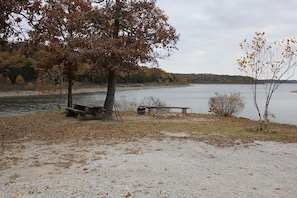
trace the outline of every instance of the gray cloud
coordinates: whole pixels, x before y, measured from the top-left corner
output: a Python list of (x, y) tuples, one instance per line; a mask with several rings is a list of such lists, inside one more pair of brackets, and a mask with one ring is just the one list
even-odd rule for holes
[(226, 74), (235, 75), (240, 74), (237, 70), (237, 65), (236, 60), (243, 53), (239, 47), (239, 43), (246, 38), (252, 38), (255, 31), (260, 32), (265, 31), (267, 39), (275, 40), (296, 37), (297, 31), (297, 27), (296, 23), (297, 17), (297, 1), (293, 0), (219, 0), (186, 0), (182, 1), (172, 0), (157, 0), (157, 6), (162, 9), (169, 18), (170, 23), (174, 26), (181, 35), (178, 45), (179, 51), (176, 52), (168, 59), (160, 61), (160, 67), (168, 72), (187, 73), (205, 73)]

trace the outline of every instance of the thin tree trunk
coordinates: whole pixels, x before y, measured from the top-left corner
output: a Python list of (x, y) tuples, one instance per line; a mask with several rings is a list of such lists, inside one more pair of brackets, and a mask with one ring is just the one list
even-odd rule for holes
[(111, 120), (114, 118), (112, 117), (114, 104), (115, 99), (116, 85), (116, 72), (110, 70), (108, 74), (108, 82), (107, 93), (104, 106), (106, 111), (105, 113), (104, 120)]
[(256, 81), (255, 80), (253, 87), (253, 102), (258, 114), (259, 119), (260, 123), (262, 121), (262, 117), (257, 101), (257, 86), (258, 86)]
[(72, 107), (73, 103), (72, 96), (72, 87), (73, 83), (72, 80), (68, 80), (68, 102), (67, 107)]
[(64, 84), (63, 73), (60, 69), (59, 67), (58, 71), (58, 75), (60, 84), (59, 91), (59, 97), (58, 108), (60, 111), (62, 107), (61, 106), (63, 91)]
[(261, 127), (261, 131), (264, 132), (269, 132), (268, 123), (269, 123), (268, 114), (269, 101), (266, 101), (264, 112), (263, 117), (263, 121)]

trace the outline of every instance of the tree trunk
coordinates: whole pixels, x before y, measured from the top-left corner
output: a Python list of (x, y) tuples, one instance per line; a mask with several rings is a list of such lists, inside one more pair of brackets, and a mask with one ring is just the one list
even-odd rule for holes
[(268, 122), (269, 124), (268, 113), (269, 101), (266, 101), (264, 112), (263, 117), (263, 121), (261, 123), (261, 132), (269, 132)]
[(255, 80), (253, 87), (253, 103), (257, 111), (258, 115), (260, 121), (262, 121), (262, 117), (257, 101), (257, 86), (258, 86), (256, 81)]
[(114, 118), (112, 117), (114, 104), (115, 99), (116, 85), (116, 72), (110, 70), (108, 74), (108, 82), (107, 93), (104, 106), (106, 111), (105, 113), (104, 120), (111, 120)]
[(73, 103), (72, 96), (72, 87), (73, 83), (72, 80), (68, 80), (68, 102), (67, 107), (72, 107)]
[[(108, 72), (108, 82), (107, 93), (105, 101), (104, 107), (106, 111), (104, 116), (104, 120), (113, 120), (112, 113), (113, 115), (113, 110), (115, 98), (116, 87), (115, 83), (116, 79), (116, 73), (114, 70), (110, 69)], [(113, 34), (114, 39), (119, 37), (119, 17), (120, 9), (119, 0), (116, 0), (116, 10), (114, 18), (115, 18)], [(115, 47), (118, 48), (117, 44)], [(114, 56), (113, 53), (112, 56)]]
[(266, 100), (266, 103), (265, 108), (263, 116), (263, 119), (262, 117), (262, 113), (261, 115), (260, 109), (257, 102), (257, 85), (258, 87), (257, 81), (254, 81), (253, 88), (253, 101), (254, 105), (256, 108), (258, 114), (259, 120), (259, 129), (257, 129), (261, 132), (267, 132), (268, 128), (268, 105)]

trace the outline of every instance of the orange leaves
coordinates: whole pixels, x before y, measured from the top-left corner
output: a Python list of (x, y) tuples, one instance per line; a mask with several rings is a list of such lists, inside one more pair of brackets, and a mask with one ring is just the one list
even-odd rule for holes
[(16, 84), (20, 85), (24, 85), (25, 83), (25, 81), (22, 75), (19, 74), (16, 78)]
[[(275, 79), (275, 76), (282, 77), (285, 73), (294, 68), (297, 64), (295, 54), (296, 56), (296, 43), (295, 39), (287, 39), (280, 41), (274, 41), (270, 43), (264, 38), (265, 32), (260, 33), (256, 32), (250, 43), (245, 39), (240, 45), (241, 49), (245, 51), (245, 56), (244, 56), (237, 60), (239, 66), (239, 70), (244, 72), (250, 76), (255, 76), (262, 77), (266, 79)], [(253, 72), (262, 72), (255, 75), (253, 73)]]
[[(247, 75), (255, 79), (254, 90), (253, 89), (254, 98), (254, 104), (258, 112), (259, 120), (264, 120), (264, 128), (261, 124), (260, 128), (267, 130), (268, 113), (268, 109), (271, 98), (276, 89), (280, 86), (281, 83), (289, 79), (294, 76), (294, 72), (297, 65), (296, 52), (297, 48), (295, 39), (285, 39), (280, 41), (276, 41), (269, 43), (267, 41), (264, 37), (265, 33), (257, 33), (256, 31), (255, 35), (250, 43), (246, 42), (246, 40), (240, 44), (241, 48), (245, 51), (245, 56), (243, 56), (237, 60), (239, 66), (239, 70)], [(257, 80), (264, 80), (268, 82), (265, 89), (266, 98), (264, 111), (262, 118), (257, 102)]]
[(115, 22), (115, 20), (113, 19), (109, 20), (108, 19), (108, 23), (111, 27)]
[[(104, 7), (99, 7), (93, 18), (102, 19), (100, 24), (96, 23), (93, 32), (90, 32), (89, 37), (92, 41), (89, 52), (92, 56), (92, 59), (97, 63), (93, 66), (100, 67), (105, 64), (105, 68), (111, 69), (115, 69), (118, 71), (128, 71), (136, 66), (140, 63), (147, 63), (145, 62), (157, 63), (157, 59), (166, 55), (176, 49), (175, 45), (178, 40), (178, 36), (173, 27), (169, 25), (167, 16), (155, 5), (155, 1), (119, 1), (114, 2), (110, 2)], [(99, 46), (103, 49), (98, 51), (95, 46)], [(161, 51), (166, 51), (166, 53), (161, 53)]]

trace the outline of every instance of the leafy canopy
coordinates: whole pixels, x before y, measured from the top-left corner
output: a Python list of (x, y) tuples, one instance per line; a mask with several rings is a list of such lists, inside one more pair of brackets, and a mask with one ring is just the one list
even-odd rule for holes
[(151, 63), (157, 66), (157, 59), (169, 56), (172, 51), (176, 49), (176, 44), (180, 36), (176, 34), (176, 30), (168, 23), (168, 18), (163, 11), (156, 7), (156, 0), (124, 1), (117, 1), (107, 0), (104, 5), (101, 4), (94, 9), (88, 36), (86, 43), (88, 47), (85, 52), (92, 61), (98, 66), (105, 70), (122, 71), (128, 71), (133, 69), (141, 63)]

